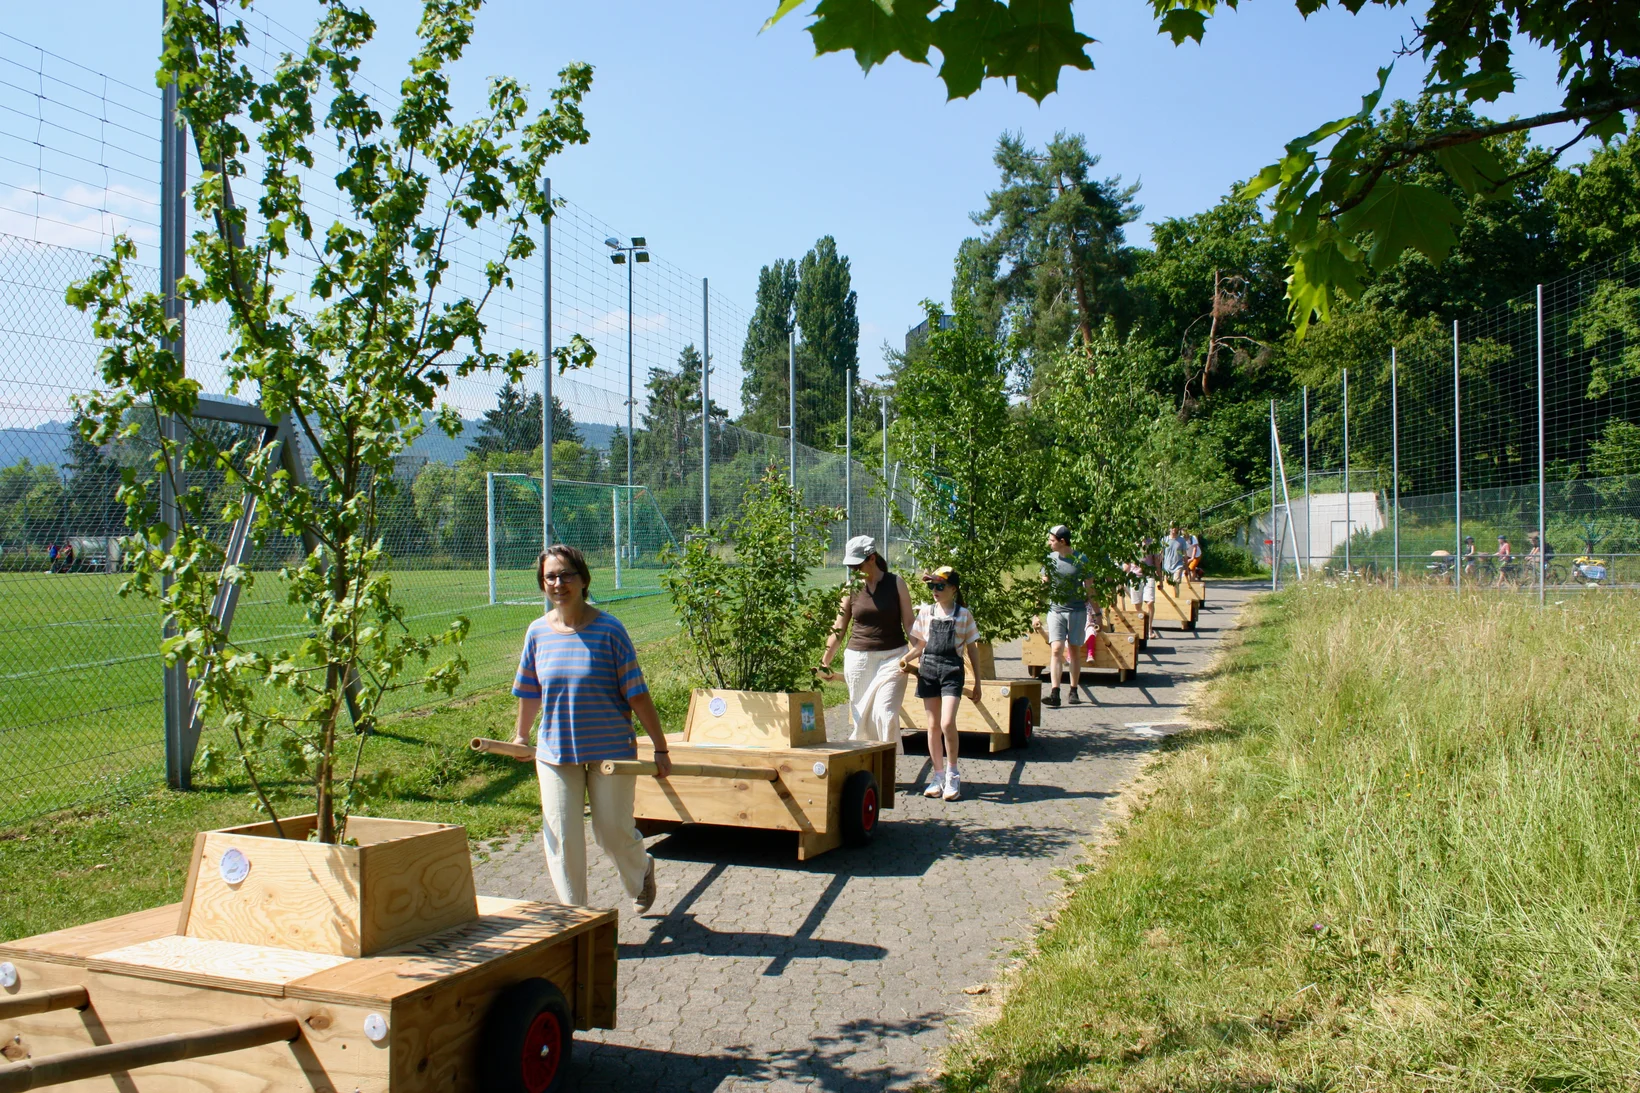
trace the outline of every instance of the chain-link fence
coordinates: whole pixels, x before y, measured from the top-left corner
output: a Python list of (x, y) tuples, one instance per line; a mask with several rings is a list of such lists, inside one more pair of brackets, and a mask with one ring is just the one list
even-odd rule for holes
[(1335, 387), (1312, 388), (1272, 405), (1271, 487), (1240, 499), (1211, 517), (1239, 525), (1236, 540), (1265, 567), (1278, 557), (1282, 572), (1437, 582), (1462, 589), (1525, 592), (1549, 598), (1640, 584), (1640, 291), (1640, 263), (1619, 261), (1595, 265), (1466, 320), (1421, 323), (1371, 367), (1341, 370)]
[[(599, 352), (595, 366), (551, 381), (537, 368), (515, 386), (481, 375), (452, 382), (443, 399), (465, 422), (458, 438), (431, 426), (402, 454), (381, 524), (398, 594), (430, 631), (458, 612), (471, 619), (463, 695), (510, 681), (521, 633), (542, 608), (531, 567), (543, 543), (543, 414), (552, 414), (552, 534), (587, 551), (594, 568), (594, 596), (627, 622), (640, 642), (674, 632), (658, 600), (660, 551), (701, 523), (705, 501), (713, 522), (733, 512), (747, 483), (773, 465), (792, 475), (810, 503), (848, 508), (833, 534), (837, 552), (847, 532), (884, 534), (883, 484), (875, 451), (844, 457), (849, 430), (800, 415), (797, 440), (742, 428), (749, 391), (785, 406), (784, 374), (749, 382), (743, 351), (753, 276), (741, 270), (729, 295), (672, 263), (661, 225), (644, 225), (651, 262), (615, 265), (606, 239), (632, 240), (573, 202), (562, 201), (552, 223), (550, 301), (544, 260), (521, 266), (485, 310), (490, 348), (543, 350), (549, 313), (552, 345), (582, 334)], [(0, 650), (0, 825), (154, 784), (165, 770), (160, 621), (152, 602), (119, 596), (124, 509), (114, 498), (123, 468), (147, 465), (158, 431), (147, 421), (136, 440), (98, 448), (80, 440), (74, 398), (99, 386), (98, 352), (87, 318), (64, 303), (65, 286), (88, 275), (119, 232), (138, 243), (137, 289), (158, 289), (160, 96), (0, 33), (0, 606), (8, 620)], [(287, 602), (276, 570), (301, 554), (299, 543), (273, 540), (256, 549), (232, 625), (235, 642), (253, 647), (302, 633), (302, 619)], [(230, 342), (222, 315), (198, 308), (186, 317), (188, 371), (210, 396), (253, 403), (256, 392), (231, 390), (221, 362)], [(883, 408), (860, 397), (852, 375), (825, 377), (808, 368), (798, 386), (803, 403), (843, 406), (851, 397), (873, 439)], [(481, 227), (455, 242), (450, 288), (476, 293), (501, 240)], [(248, 59), (268, 72), (300, 36), (257, 13)], [(315, 218), (341, 215), (343, 205), (325, 178), (337, 165), (320, 159), (308, 182)], [(311, 272), (298, 254), (285, 276), (295, 287)], [(214, 422), (226, 446), (246, 427)], [(390, 710), (429, 700), (405, 691)], [(700, 413), (703, 379), (713, 412)]]

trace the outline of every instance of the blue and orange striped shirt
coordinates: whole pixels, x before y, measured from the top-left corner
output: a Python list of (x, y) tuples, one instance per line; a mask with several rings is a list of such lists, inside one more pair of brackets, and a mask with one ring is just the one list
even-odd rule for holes
[(602, 611), (577, 633), (559, 633), (542, 616), (528, 628), (512, 692), (515, 697), (543, 700), (542, 715), (537, 741), (538, 760), (561, 765), (636, 758), (630, 700), (648, 692), (630, 637), (618, 619)]

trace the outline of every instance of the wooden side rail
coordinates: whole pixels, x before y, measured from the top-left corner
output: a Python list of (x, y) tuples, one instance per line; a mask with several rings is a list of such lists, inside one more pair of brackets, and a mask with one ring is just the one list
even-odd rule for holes
[(180, 1033), (127, 1042), (79, 1049), (39, 1059), (26, 1059), (0, 1067), (0, 1093), (12, 1093), (112, 1074), (146, 1066), (224, 1053), (281, 1041), (294, 1041), (301, 1036), (301, 1024), (295, 1016), (285, 1015), (206, 1031)]
[(521, 760), (533, 760), (537, 753), (532, 746), (486, 738), (473, 738), (470, 745), (472, 750), (480, 752), (499, 755)]
[(87, 989), (82, 986), (73, 986), (45, 990), (8, 997), (0, 997), (0, 1019), (10, 1019), (63, 1009), (84, 1009), (90, 1004)]
[[(779, 779), (779, 771), (770, 767), (737, 766), (695, 763), (673, 763), (671, 771), (671, 776), (703, 777), (733, 780), (756, 780), (775, 781)], [(604, 761), (599, 765), (602, 774), (655, 775), (658, 769), (654, 762), (637, 760)]]

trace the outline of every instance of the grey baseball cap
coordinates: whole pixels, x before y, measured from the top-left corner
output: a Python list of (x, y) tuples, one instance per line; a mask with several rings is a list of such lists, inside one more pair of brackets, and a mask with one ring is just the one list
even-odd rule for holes
[(858, 535), (847, 541), (843, 564), (849, 566), (863, 564), (870, 555), (876, 552), (876, 547), (874, 537), (867, 535)]
[(1050, 529), (1050, 533), (1053, 537), (1062, 541), (1068, 541), (1071, 537), (1071, 530), (1067, 525), (1059, 524)]

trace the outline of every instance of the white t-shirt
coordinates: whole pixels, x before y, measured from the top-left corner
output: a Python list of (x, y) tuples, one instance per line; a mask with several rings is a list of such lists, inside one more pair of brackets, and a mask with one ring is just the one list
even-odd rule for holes
[(930, 630), (929, 620), (934, 619), (954, 618), (956, 622), (955, 631), (955, 638), (959, 652), (969, 645), (980, 640), (976, 624), (970, 611), (965, 607), (956, 607), (953, 615), (945, 615), (937, 603), (919, 605), (910, 632), (911, 636), (926, 643)]

